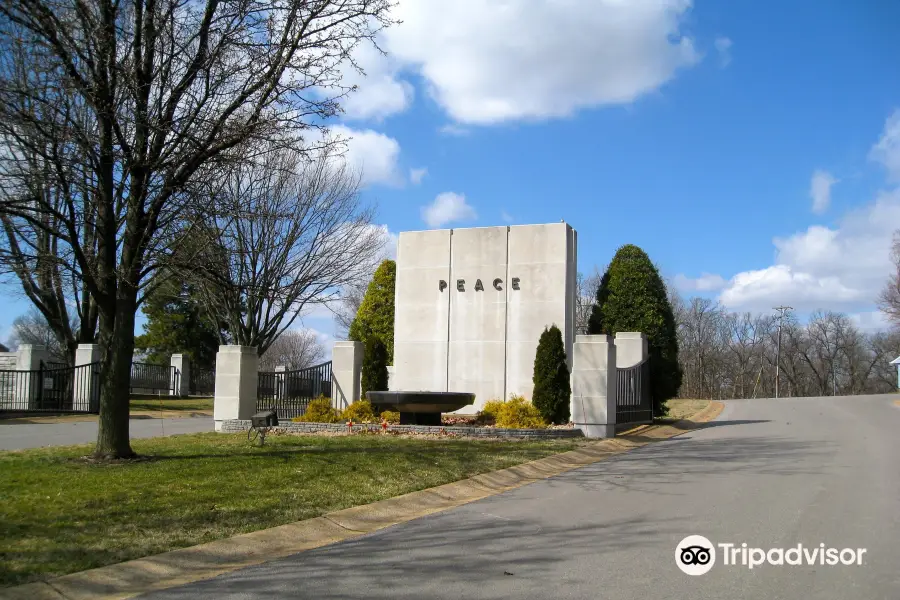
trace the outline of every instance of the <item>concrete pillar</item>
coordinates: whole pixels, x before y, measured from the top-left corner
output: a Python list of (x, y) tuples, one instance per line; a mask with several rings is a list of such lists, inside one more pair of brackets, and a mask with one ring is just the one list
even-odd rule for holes
[(17, 353), (16, 370), (21, 371), (32, 371), (31, 375), (21, 375), (16, 378), (19, 387), (16, 391), (17, 400), (29, 409), (43, 408), (41, 404), (41, 390), (44, 383), (41, 379), (41, 374), (37, 372), (43, 363), (49, 361), (49, 353), (45, 345), (36, 345), (24, 344), (19, 346)]
[(47, 347), (43, 345), (36, 345), (24, 344), (19, 346), (17, 353), (17, 357), (16, 370), (36, 370), (40, 368), (42, 362), (49, 362), (49, 353)]
[(190, 395), (191, 360), (189, 356), (184, 354), (172, 354), (170, 360), (170, 365), (174, 368), (172, 374), (173, 379), (170, 394), (179, 397), (186, 397)]
[(641, 363), (649, 357), (647, 335), (640, 332), (619, 332), (615, 334), (614, 342), (616, 349), (616, 368), (627, 368), (635, 366)]
[[(95, 364), (100, 362), (102, 358), (102, 347), (98, 344), (79, 344), (75, 356), (75, 364), (73, 392), (73, 410), (99, 410), (99, 395), (100, 389), (99, 366)], [(88, 365), (96, 365), (92, 367)]]
[(232, 345), (221, 345), (217, 354), (216, 365), (214, 405), (215, 431), (221, 431), (223, 421), (235, 419), (249, 420), (256, 411), (258, 376), (258, 361), (257, 351), (255, 347)]
[(364, 345), (360, 342), (350, 341), (338, 341), (333, 345), (332, 362), (332, 403), (335, 408), (342, 409), (361, 398), (361, 375)]
[(615, 437), (616, 411), (616, 363), (617, 349), (610, 335), (580, 335), (575, 337), (572, 378), (572, 401), (571, 412), (575, 427), (582, 430), (585, 436), (591, 438)]

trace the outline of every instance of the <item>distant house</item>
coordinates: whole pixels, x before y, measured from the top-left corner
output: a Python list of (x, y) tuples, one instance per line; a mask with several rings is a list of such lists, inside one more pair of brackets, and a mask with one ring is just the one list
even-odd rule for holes
[[(0, 344), (0, 352), (10, 352), (9, 348), (4, 345), (1, 342)], [(899, 358), (898, 360), (900, 360)]]
[(898, 390), (900, 390), (900, 357), (895, 358), (890, 364), (896, 366), (898, 371)]

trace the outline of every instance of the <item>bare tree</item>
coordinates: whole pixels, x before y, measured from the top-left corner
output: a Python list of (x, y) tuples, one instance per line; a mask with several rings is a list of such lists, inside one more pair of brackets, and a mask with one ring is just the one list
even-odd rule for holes
[(878, 306), (884, 312), (895, 327), (900, 327), (900, 230), (894, 233), (891, 255), (891, 260), (893, 264), (893, 271), (885, 285), (878, 299)]
[(685, 397), (724, 398), (773, 397), (776, 360), (778, 356), (781, 379), (780, 396), (794, 396), (845, 394), (884, 393), (895, 390), (895, 374), (889, 364), (900, 346), (900, 331), (868, 333), (860, 332), (845, 314), (817, 311), (810, 315), (806, 323), (799, 322), (794, 314), (786, 314), (782, 327), (782, 352), (777, 355), (778, 327), (772, 315), (732, 313), (706, 299), (691, 298), (687, 305), (676, 307), (680, 351), (679, 359), (686, 377), (681, 394)]
[(327, 148), (311, 161), (291, 150), (272, 149), (237, 165), (228, 171), (209, 203), (210, 216), (201, 229), (210, 236), (209, 251), (184, 275), (197, 280), (203, 302), (216, 321), (227, 323), (232, 343), (257, 347), (262, 355), (289, 328), (304, 309), (316, 304), (326, 304), (337, 299), (343, 287), (361, 280), (373, 271), (382, 249), (383, 236), (372, 224), (373, 211), (361, 203), (358, 192), (359, 178)]
[(69, 358), (68, 349), (64, 341), (58, 339), (56, 331), (49, 324), (41, 312), (33, 308), (26, 313), (15, 318), (12, 324), (13, 332), (9, 343), (17, 346), (23, 344), (41, 345), (46, 347), (51, 358), (54, 362), (67, 363)]
[(279, 366), (285, 366), (289, 370), (302, 369), (322, 363), (326, 354), (326, 350), (315, 331), (308, 329), (293, 329), (284, 332), (270, 345), (268, 349), (260, 358), (260, 370), (272, 371)]
[(183, 229), (188, 190), (221, 164), (241, 158), (234, 149), (265, 141), (287, 147), (301, 147), (301, 132), (321, 126), (338, 112), (340, 100), (349, 90), (341, 84), (341, 71), (355, 47), (389, 24), (390, 0), (247, 0), (242, 2), (158, 0), (30, 0), (26, 2), (0, 2), (0, 154), (6, 162), (5, 173), (23, 181), (35, 170), (30, 157), (39, 156), (52, 194), (2, 194), (0, 212), (6, 216), (7, 237), (22, 240), (34, 226), (67, 247), (79, 276), (97, 307), (99, 340), (102, 347), (99, 431), (95, 455), (129, 458), (128, 392), (136, 313), (142, 288), (169, 253), (173, 230)]
[(597, 297), (597, 293), (602, 279), (602, 273), (595, 264), (592, 272), (587, 276), (581, 273), (577, 273), (577, 282), (575, 326), (576, 335), (588, 334), (588, 323)]
[(350, 327), (358, 312), (360, 306), (364, 298), (371, 276), (367, 279), (345, 285), (338, 300), (332, 309), (334, 316), (334, 321), (338, 328), (338, 336), (344, 338), (348, 335)]

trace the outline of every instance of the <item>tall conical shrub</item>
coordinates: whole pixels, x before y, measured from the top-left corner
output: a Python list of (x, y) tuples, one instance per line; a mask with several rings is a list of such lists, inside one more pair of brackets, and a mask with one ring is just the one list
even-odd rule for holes
[(663, 416), (666, 412), (665, 401), (677, 395), (682, 379), (682, 371), (678, 362), (678, 346), (675, 317), (662, 278), (647, 254), (640, 248), (634, 245), (624, 245), (618, 250), (602, 278), (588, 326), (588, 334), (613, 334), (628, 331), (641, 332), (647, 335), (650, 364), (650, 382), (655, 414)]
[(348, 336), (351, 340), (367, 343), (370, 337), (378, 337), (383, 343), (386, 349), (388, 357), (387, 365), (393, 364), (395, 297), (396, 263), (392, 260), (384, 260), (376, 270), (365, 294), (356, 316), (349, 329)]
[(533, 380), (534, 386), (532, 402), (547, 422), (557, 424), (567, 423), (570, 417), (570, 404), (571, 390), (565, 348), (561, 332), (557, 325), (552, 325), (541, 334), (535, 356)]
[(377, 336), (372, 336), (365, 342), (361, 376), (361, 384), (363, 399), (368, 391), (386, 391), (388, 388), (388, 375), (387, 366), (388, 356), (385, 344)]

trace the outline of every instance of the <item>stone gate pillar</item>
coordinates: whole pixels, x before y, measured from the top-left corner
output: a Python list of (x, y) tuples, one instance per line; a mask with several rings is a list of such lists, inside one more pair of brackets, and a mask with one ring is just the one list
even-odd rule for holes
[(98, 344), (79, 344), (76, 350), (75, 359), (74, 391), (73, 406), (74, 410), (84, 410), (99, 411), (99, 401), (100, 389), (99, 368), (90, 366), (99, 363), (102, 358), (102, 347)]
[(338, 341), (333, 345), (332, 362), (332, 403), (334, 407), (340, 410), (361, 398), (361, 375), (364, 345), (360, 342), (350, 341)]
[(170, 360), (170, 364), (173, 368), (172, 377), (175, 379), (172, 383), (170, 394), (179, 397), (186, 397), (190, 395), (191, 360), (189, 356), (185, 354), (172, 354)]
[(233, 345), (221, 345), (217, 354), (216, 360), (214, 411), (215, 431), (221, 431), (223, 422), (232, 419), (249, 420), (256, 411), (258, 380), (258, 359), (256, 347)]
[(582, 430), (587, 438), (606, 438), (615, 436), (616, 414), (616, 347), (610, 335), (580, 335), (575, 337), (572, 379), (572, 389), (571, 412), (575, 427)]

